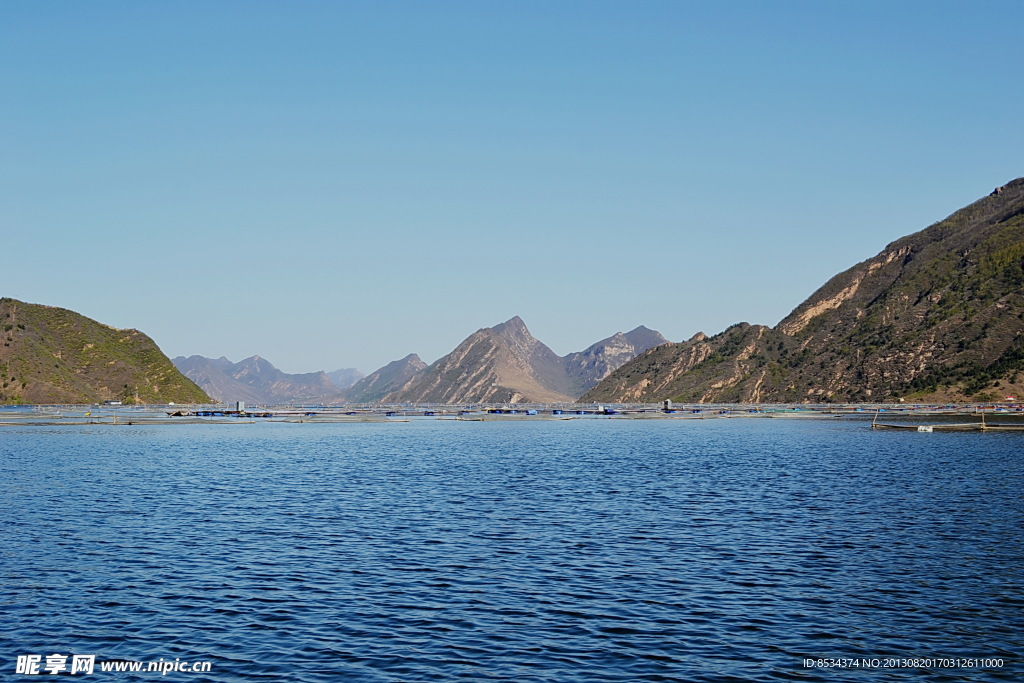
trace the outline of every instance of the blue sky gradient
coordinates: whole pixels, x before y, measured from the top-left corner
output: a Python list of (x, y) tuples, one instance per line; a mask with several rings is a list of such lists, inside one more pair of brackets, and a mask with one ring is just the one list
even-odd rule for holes
[(355, 366), (366, 373), (413, 351), (431, 363), (476, 329), (520, 315), (534, 334), (562, 355), (643, 323), (676, 341), (743, 321), (774, 325), (827, 279), (904, 235), (923, 228), (1024, 172), (1024, 89), (1020, 84), (1022, 2), (168, 2), (6, 2), (0, 9), (0, 193), (4, 296), (73, 309), (102, 322), (148, 332), (168, 355), (263, 356), (288, 373)]

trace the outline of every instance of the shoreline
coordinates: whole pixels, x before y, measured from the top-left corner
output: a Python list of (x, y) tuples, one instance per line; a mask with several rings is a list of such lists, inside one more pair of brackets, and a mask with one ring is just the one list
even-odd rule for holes
[[(316, 423), (397, 423), (432, 419), (463, 422), (567, 421), (581, 419), (699, 420), (714, 419), (791, 419), (802, 420), (871, 419), (871, 427), (879, 429), (913, 429), (917, 426), (932, 426), (937, 431), (983, 431), (991, 428), (1024, 428), (1024, 405), (1018, 404), (610, 404), (537, 404), (387, 405), (379, 406), (357, 405), (339, 407), (288, 405), (245, 408), (244, 404), (164, 405), (66, 405), (0, 406), (0, 426), (46, 426), (195, 424)], [(986, 418), (1010, 420), (1004, 424), (985, 422)], [(917, 425), (923, 419), (929, 420), (931, 425)], [(967, 416), (976, 418), (965, 423)]]

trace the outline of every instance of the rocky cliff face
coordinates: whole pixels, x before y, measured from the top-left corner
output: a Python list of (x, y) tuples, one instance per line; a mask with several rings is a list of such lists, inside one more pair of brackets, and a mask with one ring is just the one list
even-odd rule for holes
[(626, 333), (618, 332), (614, 335), (594, 344), (583, 351), (570, 354), (563, 359), (563, 364), (571, 383), (571, 393), (576, 396), (584, 394), (615, 370), (647, 349), (659, 346), (669, 342), (659, 333), (642, 325)]
[(111, 400), (148, 403), (208, 403), (209, 397), (177, 370), (149, 337), (135, 329), (120, 330), (102, 324), (69, 310), (3, 298), (0, 302), (0, 322), (3, 326), (3, 344), (0, 348), (0, 403), (90, 403)]
[(1024, 179), (1018, 179), (931, 227), (891, 243), (881, 253), (833, 277), (773, 329), (739, 324), (712, 338), (667, 345), (646, 352), (625, 365), (584, 396), (583, 400), (608, 401), (624, 400), (657, 401), (669, 397), (684, 401), (874, 401), (904, 398), (915, 400), (986, 400), (1024, 393), (1024, 186)]

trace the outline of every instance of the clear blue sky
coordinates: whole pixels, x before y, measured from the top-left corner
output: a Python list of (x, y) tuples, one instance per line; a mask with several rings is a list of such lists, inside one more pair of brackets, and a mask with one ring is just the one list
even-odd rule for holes
[(151, 335), (168, 355), (263, 356), (288, 373), (354, 367), (366, 372), (414, 351), (431, 363), (475, 330), (520, 315), (538, 338), (562, 355), (643, 323), (676, 341), (743, 321), (774, 325), (829, 277), (1024, 173), (1024, 93), (1020, 73), (1024, 2), (522, 2), (23, 2), (0, 4), (0, 295), (72, 309), (115, 327), (135, 327)]

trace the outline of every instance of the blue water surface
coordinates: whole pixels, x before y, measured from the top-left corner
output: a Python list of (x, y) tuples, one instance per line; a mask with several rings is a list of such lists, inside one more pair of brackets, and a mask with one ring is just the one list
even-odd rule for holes
[[(1024, 679), (1024, 433), (874, 432), (860, 420), (585, 420), (500, 422), (415, 421), (395, 424), (286, 424), (0, 427), (0, 577), (0, 679), (39, 680), (14, 674), (17, 654), (95, 654), (98, 660), (209, 660), (211, 673), (78, 675), (87, 680), (288, 681), (801, 681), (872, 680), (987, 681)], [(890, 669), (807, 667), (805, 659), (998, 658), (1003, 666), (902, 666)]]

